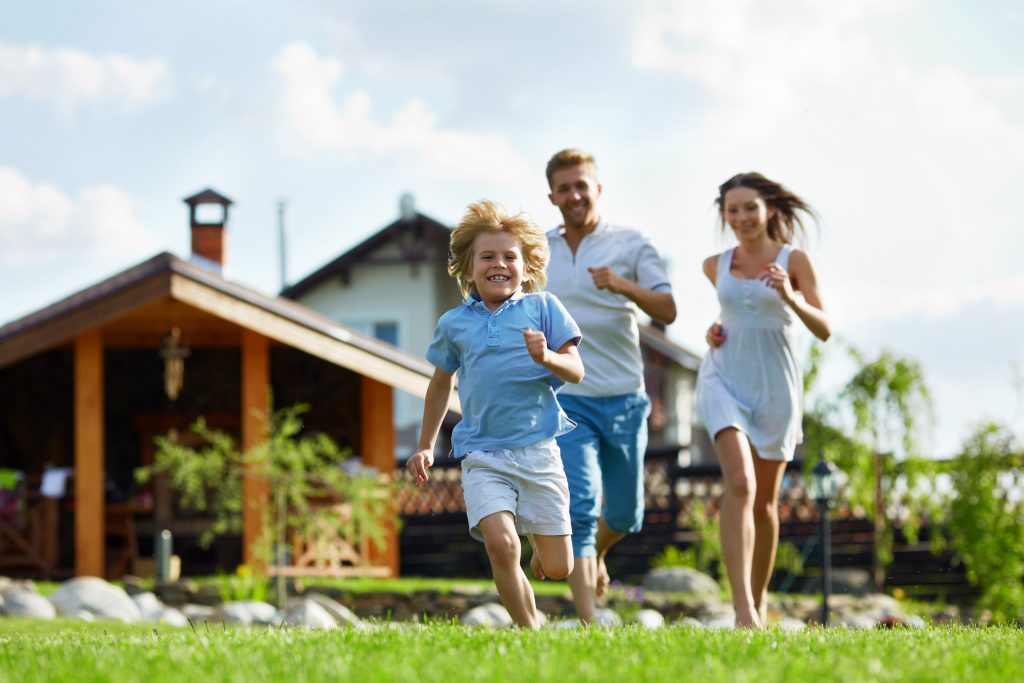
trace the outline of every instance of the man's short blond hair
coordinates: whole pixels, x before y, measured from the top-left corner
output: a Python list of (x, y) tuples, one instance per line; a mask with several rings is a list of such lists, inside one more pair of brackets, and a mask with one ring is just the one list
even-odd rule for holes
[(547, 165), (546, 172), (549, 188), (553, 188), (553, 177), (554, 173), (565, 168), (580, 166), (588, 166), (592, 167), (596, 175), (597, 165), (596, 161), (592, 155), (582, 150), (573, 148), (568, 148), (560, 151), (551, 157)]
[(482, 200), (468, 206), (463, 218), (451, 233), (448, 273), (455, 278), (464, 297), (476, 292), (476, 286), (470, 279), (474, 254), (474, 242), (479, 235), (489, 232), (508, 232), (519, 240), (523, 258), (523, 270), (524, 280), (522, 286), (523, 292), (533, 292), (542, 290), (547, 281), (546, 272), (550, 251), (545, 233), (528, 215), (522, 212), (512, 215), (499, 203), (489, 200)]

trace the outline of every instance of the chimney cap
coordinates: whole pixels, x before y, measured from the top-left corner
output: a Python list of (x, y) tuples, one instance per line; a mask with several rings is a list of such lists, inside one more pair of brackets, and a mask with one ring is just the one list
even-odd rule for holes
[(208, 188), (198, 193), (182, 200), (191, 207), (193, 207), (199, 204), (212, 203), (220, 204), (226, 207), (234, 203), (233, 201), (210, 188)]

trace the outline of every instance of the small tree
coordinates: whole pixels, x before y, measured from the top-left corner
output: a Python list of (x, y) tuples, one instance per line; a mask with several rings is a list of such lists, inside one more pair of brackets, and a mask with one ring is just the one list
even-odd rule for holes
[[(872, 451), (874, 490), (872, 510), (874, 533), (873, 577), (876, 590), (881, 591), (884, 585), (884, 566), (891, 562), (893, 529), (887, 515), (887, 486), (891, 487), (897, 475), (896, 455), (885, 456), (885, 452), (900, 454), (905, 461), (918, 457), (918, 431), (924, 418), (932, 414), (932, 401), (920, 365), (915, 361), (899, 356), (888, 350), (883, 350), (876, 359), (870, 360), (855, 348), (849, 347), (850, 354), (860, 367), (839, 395), (852, 407), (856, 431), (869, 439)], [(905, 468), (905, 474), (912, 477), (917, 468)], [(907, 486), (913, 488), (914, 481), (909, 481)]]
[[(355, 546), (367, 539), (378, 544), (384, 541), (385, 518), (392, 511), (395, 485), (391, 480), (361, 466), (346, 468), (348, 454), (324, 434), (302, 435), (303, 426), (299, 416), (309, 408), (302, 404), (278, 410), (272, 414), (266, 440), (246, 453), (237, 450), (234, 439), (225, 432), (209, 429), (202, 417), (191, 428), (205, 444), (197, 449), (186, 447), (169, 437), (158, 437), (154, 466), (137, 470), (137, 478), (143, 483), (156, 474), (168, 474), (170, 484), (180, 495), (181, 505), (188, 509), (209, 514), (214, 521), (199, 539), (204, 548), (218, 535), (240, 532), (242, 528), (243, 496), (243, 473), (247, 466), (259, 476), (266, 476), (273, 500), (272, 510), (265, 511), (255, 553), (266, 564), (274, 558), (281, 564), (288, 531), (315, 540), (333, 534)], [(330, 503), (334, 501), (344, 503), (344, 509)]]
[(956, 494), (952, 502), (949, 524), (950, 537), (955, 550), (965, 563), (969, 580), (982, 590), (978, 605), (990, 609), (997, 620), (1024, 619), (1024, 451), (1019, 441), (1006, 427), (990, 423), (980, 425), (968, 439), (954, 462), (951, 474)]

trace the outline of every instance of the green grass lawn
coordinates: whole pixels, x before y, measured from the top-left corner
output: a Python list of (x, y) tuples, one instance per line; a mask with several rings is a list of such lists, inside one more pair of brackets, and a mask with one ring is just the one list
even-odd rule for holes
[(0, 682), (69, 681), (161, 682), (206, 681), (492, 681), (728, 681), (1002, 681), (1021, 680), (1024, 657), (1024, 630), (1009, 628), (940, 628), (863, 631), (810, 629), (800, 632), (750, 632), (673, 629), (646, 631), (635, 628), (527, 632), (472, 629), (450, 624), (432, 624), (424, 628), (315, 631), (297, 629), (253, 630), (199, 626), (195, 631), (136, 625), (29, 620), (0, 618)]

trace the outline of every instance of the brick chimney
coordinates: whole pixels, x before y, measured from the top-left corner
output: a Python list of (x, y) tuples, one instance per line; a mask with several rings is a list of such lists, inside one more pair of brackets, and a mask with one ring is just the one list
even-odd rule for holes
[[(198, 262), (219, 272), (223, 272), (225, 260), (226, 226), (229, 206), (233, 203), (230, 199), (209, 188), (182, 200), (189, 206), (190, 214), (192, 260)], [(197, 214), (198, 206), (219, 205), (220, 209), (212, 209), (213, 221), (208, 217), (201, 222)], [(203, 208), (202, 213), (206, 214), (210, 210)]]

